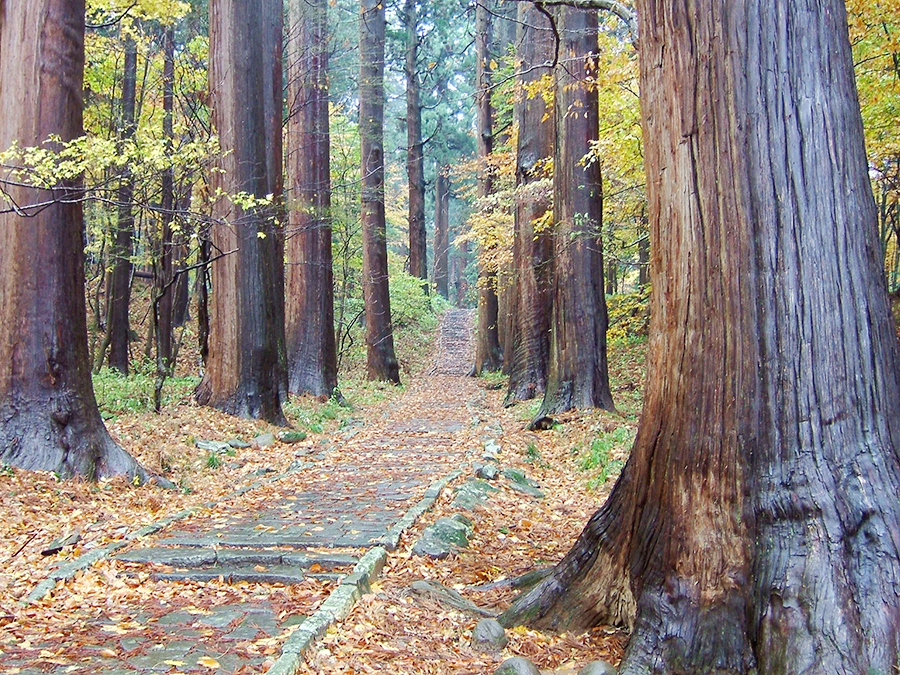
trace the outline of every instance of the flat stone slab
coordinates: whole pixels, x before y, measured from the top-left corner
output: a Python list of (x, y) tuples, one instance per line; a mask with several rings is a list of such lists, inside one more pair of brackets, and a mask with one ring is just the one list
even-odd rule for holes
[(229, 566), (215, 566), (213, 567), (154, 573), (151, 577), (157, 580), (178, 581), (190, 581), (203, 582), (216, 580), (221, 578), (230, 583), (246, 582), (251, 583), (269, 583), (289, 585), (302, 583), (305, 579), (305, 575), (298, 568), (283, 566), (277, 566), (262, 570), (257, 570), (253, 568)]
[(311, 551), (300, 553), (289, 551), (278, 551), (202, 548), (174, 548), (154, 547), (133, 550), (115, 557), (129, 563), (156, 564), (180, 568), (200, 568), (214, 565), (235, 567), (255, 565), (276, 566), (307, 569), (315, 565), (328, 570), (352, 566), (358, 562), (358, 558), (352, 555), (323, 553)]
[(193, 548), (189, 549), (183, 548), (174, 549), (153, 547), (133, 550), (115, 556), (116, 559), (128, 562), (147, 564), (158, 564), (179, 567), (197, 567), (214, 564), (218, 561), (215, 549)]

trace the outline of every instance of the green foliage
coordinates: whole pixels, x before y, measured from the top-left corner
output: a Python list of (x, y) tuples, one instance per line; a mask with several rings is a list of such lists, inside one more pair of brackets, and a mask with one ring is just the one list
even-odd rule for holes
[(284, 413), (294, 425), (304, 425), (312, 433), (321, 434), (338, 427), (343, 420), (350, 415), (351, 409), (342, 403), (338, 396), (332, 396), (327, 402), (323, 403), (311, 397), (300, 397), (292, 396), (283, 406)]
[(859, 101), (864, 125), (871, 180), (877, 208), (878, 223), (890, 288), (894, 290), (900, 287), (900, 123), (900, 3), (864, 0), (848, 0), (847, 5), (849, 35), (852, 44)]
[(619, 427), (611, 431), (603, 434), (593, 440), (587, 450), (580, 459), (579, 466), (581, 470), (593, 474), (588, 484), (595, 489), (605, 484), (609, 478), (618, 475), (625, 463), (622, 459), (613, 459), (614, 450), (623, 456), (627, 453), (634, 439), (634, 431), (629, 427)]
[(210, 452), (207, 456), (205, 464), (207, 468), (212, 469), (217, 469), (221, 467), (223, 463), (218, 454), (214, 452)]
[[(149, 367), (125, 377), (116, 370), (105, 368), (93, 375), (94, 391), (103, 419), (114, 419), (120, 415), (148, 412), (154, 409), (153, 403), (155, 380), (155, 372)], [(194, 377), (168, 378), (163, 394), (163, 405), (174, 405), (189, 402), (194, 389), (199, 382), (199, 378)]]

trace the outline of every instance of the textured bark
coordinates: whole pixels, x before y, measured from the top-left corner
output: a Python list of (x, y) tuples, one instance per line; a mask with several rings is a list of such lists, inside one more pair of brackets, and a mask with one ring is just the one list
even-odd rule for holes
[(363, 271), (367, 353), (367, 377), (371, 380), (383, 380), (399, 383), (399, 366), (394, 349), (390, 303), (386, 241), (383, 134), (384, 88), (385, 8), (378, 0), (360, 0), (360, 131), (362, 186)]
[[(283, 244), (277, 206), (259, 205), (244, 207), (223, 196), (212, 206), (216, 219), (211, 228), (213, 258), (223, 255), (212, 263), (212, 299), (207, 370), (196, 394), (199, 402), (239, 416), (263, 419), (280, 424), (285, 422), (280, 405), (287, 390), (284, 327)], [(282, 86), (281, 67), (282, 21), (281, 3), (276, 0), (213, 0), (210, 5), (210, 84), (213, 122), (223, 151), (219, 164), (224, 173), (214, 172), (212, 190), (220, 188), (228, 195), (244, 193), (263, 199), (272, 194), (277, 205), (281, 198), (281, 117)]]
[(553, 185), (554, 205), (553, 311), (548, 380), (540, 417), (567, 410), (597, 407), (614, 410), (609, 383), (606, 351), (607, 309), (605, 303), (601, 233), (602, 215), (602, 192), (599, 162), (583, 160), (598, 137), (598, 105), (596, 89), (590, 85), (596, 60), (597, 17), (595, 12), (564, 7), (557, 10), (560, 37), (559, 64), (555, 70), (555, 102), (556, 136)]
[[(154, 408), (159, 413), (162, 405), (162, 390), (166, 379), (174, 368), (173, 337), (174, 262), (176, 245), (173, 239), (172, 225), (175, 203), (174, 168), (170, 166), (163, 170), (161, 180), (161, 229), (154, 261), (153, 316), (156, 350), (156, 375), (154, 391)], [(165, 27), (163, 38), (163, 132), (167, 149), (171, 152), (173, 135), (174, 95), (174, 26)]]
[[(173, 365), (173, 321), (175, 292), (174, 273), (174, 264), (177, 245), (173, 239), (172, 224), (174, 219), (175, 201), (174, 168), (168, 167), (163, 172), (161, 183), (161, 213), (162, 228), (156, 265), (155, 286), (155, 320), (157, 332), (157, 362), (158, 376), (164, 376)], [(167, 26), (164, 32), (163, 101), (163, 133), (166, 140), (167, 148), (171, 148), (174, 135), (173, 127), (174, 107), (174, 67), (175, 45), (174, 26)]]
[[(130, 167), (126, 166), (122, 170), (117, 195), (117, 217), (110, 250), (110, 268), (107, 292), (107, 333), (109, 346), (107, 356), (107, 365), (125, 374), (129, 373), (129, 312), (133, 266), (132, 262), (134, 230), (133, 199), (134, 181)], [(134, 137), (136, 126), (135, 111), (136, 103), (137, 53), (136, 44), (132, 37), (127, 37), (125, 43), (121, 103), (121, 117), (117, 131), (121, 143), (127, 143)]]
[(434, 249), (434, 270), (433, 274), (436, 290), (443, 298), (449, 298), (449, 222), (447, 206), (449, 198), (449, 180), (446, 167), (441, 167), (438, 171), (435, 181)]
[(466, 307), (469, 285), (466, 275), (466, 271), (469, 261), (468, 241), (462, 241), (457, 246), (457, 254), (454, 258), (455, 272), (454, 290), (455, 294), (454, 303), (457, 308), (462, 308)]
[(598, 621), (633, 622), (634, 630), (620, 673), (888, 673), (900, 666), (900, 533), (897, 406), (900, 402), (897, 344), (884, 287), (843, 3), (837, 0), (812, 5), (786, 0), (763, 4), (710, 0), (691, 6), (646, 0), (639, 3), (642, 91), (652, 253), (651, 340), (644, 410), (633, 452), (614, 491), (547, 582), (516, 602), (504, 621), (526, 618), (539, 625), (584, 627)]
[[(97, 478), (120, 473), (145, 478), (147, 473), (112, 440), (103, 425), (92, 389), (88, 351), (84, 286), (83, 217), (78, 184), (61, 184), (49, 191), (9, 185), (3, 187), (19, 211), (7, 210), (11, 204), (0, 200), (0, 462), (28, 469), (54, 471), (66, 476), (77, 474)], [(82, 86), (84, 55), (84, 3), (70, 0), (5, 0), (0, 7), (0, 111), (0, 148), (43, 146), (52, 133), (67, 141), (82, 135)], [(53, 202), (39, 209), (28, 206)]]
[[(477, 116), (477, 147), (479, 163), (478, 184), (478, 197), (483, 198), (493, 193), (493, 179), (488, 161), (493, 149), (493, 115), (491, 99), (491, 87), (492, 75), (490, 47), (492, 42), (491, 9), (489, 1), (476, 3), (476, 76), (478, 87), (476, 94)], [(499, 335), (499, 306), (497, 292), (497, 270), (489, 270), (480, 265), (479, 270), (476, 345), (475, 363), (473, 373), (477, 375), (500, 370), (502, 366), (502, 354)]]
[(334, 294), (333, 283), (328, 95), (328, 58), (327, 5), (325, 0), (293, 0), (289, 6), (289, 141), (288, 170), (290, 178), (289, 228), (286, 246), (287, 255), (286, 320), (289, 389), (291, 393), (331, 397), (337, 386), (337, 363), (334, 321)]
[(424, 146), (422, 138), (422, 107), (420, 101), (420, 88), (418, 72), (418, 50), (419, 42), (416, 0), (405, 0), (405, 22), (407, 34), (407, 45), (405, 66), (407, 117), (407, 169), (409, 198), (408, 215), (409, 241), (409, 273), (420, 279), (427, 280), (427, 239), (425, 223), (425, 188), (424, 165)]
[(516, 154), (516, 180), (518, 191), (515, 208), (515, 231), (513, 247), (513, 285), (511, 291), (511, 310), (513, 326), (509, 352), (505, 354), (509, 381), (506, 404), (532, 399), (544, 393), (550, 356), (550, 334), (552, 310), (552, 228), (546, 223), (535, 226), (552, 206), (545, 192), (535, 188), (535, 184), (548, 176), (548, 164), (554, 153), (554, 117), (541, 95), (529, 97), (524, 89), (553, 74), (552, 68), (537, 66), (552, 63), (556, 46), (549, 20), (530, 3), (519, 3), (518, 53), (521, 61), (519, 83), (522, 93), (515, 110), (518, 132)]

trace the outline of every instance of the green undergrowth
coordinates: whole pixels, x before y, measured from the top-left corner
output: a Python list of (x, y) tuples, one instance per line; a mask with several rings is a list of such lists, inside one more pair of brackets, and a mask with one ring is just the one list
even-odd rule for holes
[[(114, 369), (104, 368), (93, 375), (94, 392), (103, 418), (107, 420), (113, 420), (123, 415), (137, 414), (152, 411), (154, 407), (154, 391), (156, 376), (149, 368), (141, 368), (126, 377)], [(163, 389), (162, 406), (176, 405), (189, 402), (195, 388), (199, 382), (199, 377), (190, 376), (167, 378)]]
[[(401, 369), (401, 380), (411, 374), (419, 373), (429, 365), (442, 313), (451, 307), (448, 301), (435, 292), (426, 293), (420, 280), (402, 271), (392, 269), (389, 284), (394, 348)], [(357, 377), (365, 371), (366, 351), (362, 298), (352, 298), (347, 300), (345, 315), (359, 318), (348, 325), (338, 326), (339, 362), (341, 376)]]
[(579, 451), (579, 468), (590, 475), (588, 484), (593, 490), (602, 486), (611, 478), (615, 478), (620, 472), (625, 463), (623, 457), (627, 457), (634, 439), (634, 429), (622, 426), (602, 434), (592, 440), (588, 448)]
[(338, 393), (325, 401), (309, 396), (293, 396), (282, 406), (285, 414), (294, 427), (307, 429), (314, 434), (323, 434), (348, 426), (358, 417), (358, 409), (377, 404), (390, 399), (405, 391), (405, 387), (383, 382), (370, 381), (353, 375), (339, 379)]

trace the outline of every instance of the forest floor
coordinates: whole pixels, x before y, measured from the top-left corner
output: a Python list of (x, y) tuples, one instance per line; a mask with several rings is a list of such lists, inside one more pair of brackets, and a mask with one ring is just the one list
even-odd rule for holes
[[(226, 536), (248, 519), (305, 499), (326, 514), (326, 499), (346, 488), (346, 523), (376, 522), (387, 528), (394, 516), (422, 497), (431, 481), (459, 470), (428, 512), (403, 534), (378, 579), (345, 619), (336, 623), (307, 653), (302, 673), (490, 673), (508, 656), (524, 655), (546, 672), (568, 673), (597, 658), (618, 663), (627, 636), (605, 626), (581, 635), (552, 635), (521, 628), (506, 631), (511, 641), (501, 655), (486, 655), (470, 647), (471, 632), (480, 617), (411, 591), (413, 581), (428, 579), (455, 590), (487, 611), (503, 611), (517, 592), (501, 587), (482, 591), (477, 587), (553, 564), (565, 553), (590, 515), (605, 499), (634, 436), (643, 374), (643, 344), (611, 349), (611, 378), (619, 414), (585, 410), (560, 416), (554, 429), (532, 433), (524, 428), (538, 408), (535, 401), (505, 408), (500, 378), (468, 378), (469, 346), (457, 337), (439, 342), (433, 364), (398, 387), (367, 385), (343, 389), (353, 408), (301, 398), (288, 408), (293, 425), (306, 431), (306, 439), (295, 444), (251, 442), (250, 447), (217, 452), (197, 447), (197, 440), (255, 439), (279, 429), (187, 404), (166, 406), (161, 413), (126, 414), (108, 422), (114, 437), (148, 467), (180, 486), (177, 490), (132, 485), (121, 479), (92, 483), (2, 467), (0, 479), (0, 673), (77, 672), (184, 672), (257, 673), (270, 668), (300, 617), (311, 614), (326, 599), (340, 577), (323, 568), (329, 555), (359, 556), (365, 549), (356, 538), (368, 525), (351, 524), (339, 531), (331, 527), (332, 518), (290, 525), (311, 541), (310, 555), (321, 556), (299, 584), (222, 575), (205, 580), (163, 578), (170, 567), (141, 568), (125, 558), (143, 548), (192, 537)], [(471, 478), (486, 445), (497, 447), (502, 466), (520, 470), (539, 485), (544, 498), (529, 496), (502, 480), (487, 501), (462, 510), (475, 524), (469, 544), (440, 560), (415, 554), (412, 548), (426, 526), (461, 511), (454, 489)], [(68, 563), (104, 546), (121, 546), (112, 557), (103, 558), (37, 600), (34, 590)], [(270, 622), (247, 631), (240, 623), (263, 604)], [(139, 536), (140, 528), (180, 514), (194, 511), (151, 536)], [(255, 529), (264, 534), (277, 529), (261, 519)], [(181, 653), (172, 644), (174, 630), (182, 632)], [(395, 504), (385, 506), (385, 495), (396, 489)], [(325, 542), (326, 534), (347, 540)]]

